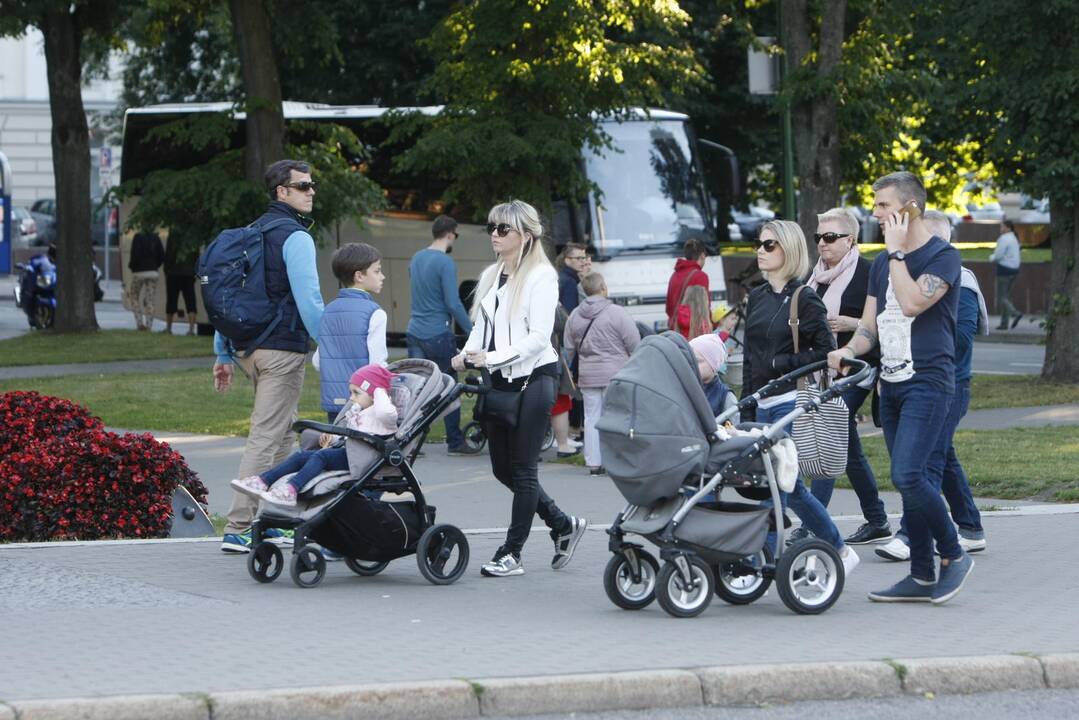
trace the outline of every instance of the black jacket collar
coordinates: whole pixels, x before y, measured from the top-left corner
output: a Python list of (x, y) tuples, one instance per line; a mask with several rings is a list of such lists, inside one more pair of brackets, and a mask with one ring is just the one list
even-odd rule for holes
[(282, 215), (287, 216), (297, 221), (305, 230), (309, 230), (314, 224), (314, 220), (301, 214), (290, 206), (284, 202), (274, 200), (269, 205), (266, 214), (278, 216)]

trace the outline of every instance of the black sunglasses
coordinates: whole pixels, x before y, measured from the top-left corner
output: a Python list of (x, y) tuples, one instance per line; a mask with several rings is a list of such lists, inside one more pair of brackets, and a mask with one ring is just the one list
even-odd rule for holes
[(767, 252), (772, 252), (778, 245), (778, 241), (774, 239), (767, 239), (762, 241), (759, 240), (754, 243), (756, 249), (758, 250), (762, 248)]
[(286, 187), (298, 190), (300, 192), (306, 192), (309, 190), (315, 191), (317, 183), (314, 181), (300, 181), (302, 182), (286, 183), (285, 186)]
[(488, 223), (486, 226), (486, 231), (488, 235), (495, 235), (498, 237), (506, 237), (514, 228), (510, 225), (506, 223)]
[(850, 234), (841, 234), (833, 232), (823, 233), (814, 233), (813, 237), (816, 244), (823, 240), (827, 244), (831, 244), (840, 239), (850, 237)]

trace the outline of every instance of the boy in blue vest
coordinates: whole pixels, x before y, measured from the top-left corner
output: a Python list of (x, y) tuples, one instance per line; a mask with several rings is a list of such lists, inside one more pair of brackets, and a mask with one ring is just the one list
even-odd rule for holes
[(321, 402), (330, 423), (334, 421), (349, 399), (349, 379), (356, 368), (372, 364), (385, 364), (388, 357), (386, 339), (387, 315), (372, 298), (371, 293), (380, 293), (384, 281), (380, 252), (366, 243), (350, 243), (338, 249), (332, 259), (332, 271), (342, 286), (336, 298), (326, 306), (319, 328), (319, 345), (316, 365), (321, 377)]

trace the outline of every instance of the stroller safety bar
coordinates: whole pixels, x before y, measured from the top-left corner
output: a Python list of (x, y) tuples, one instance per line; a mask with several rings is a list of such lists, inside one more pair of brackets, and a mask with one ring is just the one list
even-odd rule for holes
[(335, 425), (308, 420), (298, 420), (292, 426), (293, 431), (298, 432), (309, 429), (328, 434), (338, 435), (365, 442), (382, 452), (386, 447), (386, 438), (384, 438), (360, 431), (354, 430), (343, 426)]

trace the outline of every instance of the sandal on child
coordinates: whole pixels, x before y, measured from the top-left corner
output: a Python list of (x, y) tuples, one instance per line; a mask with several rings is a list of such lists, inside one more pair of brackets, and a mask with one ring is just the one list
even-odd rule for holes
[(261, 494), (261, 498), (270, 503), (281, 506), (290, 507), (295, 507), (297, 503), (297, 493), (294, 487), (290, 484), (286, 482), (282, 482), (276, 484), (271, 488)]
[(241, 493), (256, 498), (261, 498), (263, 493), (269, 488), (260, 476), (256, 475), (240, 479), (233, 479), (230, 483), (231, 487)]

